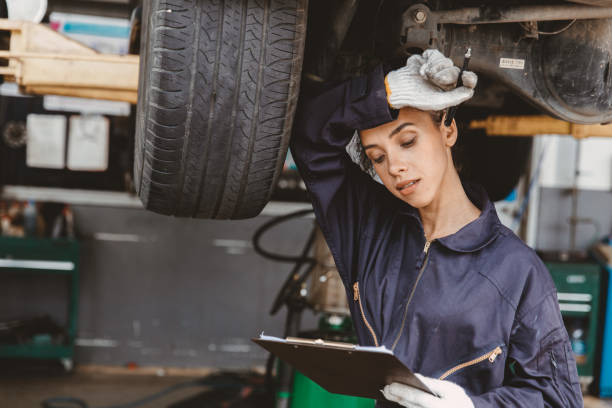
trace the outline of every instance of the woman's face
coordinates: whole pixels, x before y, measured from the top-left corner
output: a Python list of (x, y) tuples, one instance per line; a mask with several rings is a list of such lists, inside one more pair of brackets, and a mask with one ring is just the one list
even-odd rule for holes
[(454, 121), (452, 127), (447, 127), (442, 124), (438, 126), (434, 123), (429, 113), (411, 108), (402, 108), (396, 120), (376, 127), (360, 131), (361, 143), (366, 154), (371, 161), (376, 172), (388, 190), (397, 197), (416, 208), (427, 207), (437, 195), (450, 169), (454, 171), (451, 152), (451, 148), (456, 141), (457, 133)]

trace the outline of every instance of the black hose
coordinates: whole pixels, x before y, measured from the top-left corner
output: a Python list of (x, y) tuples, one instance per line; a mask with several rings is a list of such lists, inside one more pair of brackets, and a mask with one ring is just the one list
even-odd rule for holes
[[(272, 253), (266, 250), (261, 246), (260, 241), (264, 233), (273, 227), (290, 219), (301, 217), (314, 211), (311, 209), (303, 209), (282, 216), (276, 217), (260, 226), (256, 231), (252, 240), (253, 246), (256, 252), (265, 258), (280, 262), (291, 262), (295, 264), (282, 286), (273, 302), (270, 314), (275, 315), (290, 296), (295, 288), (305, 281), (316, 264), (316, 260), (308, 256), (316, 237), (315, 229), (313, 228), (301, 253), (297, 256), (290, 256)], [(300, 274), (300, 271), (305, 264), (309, 267)]]
[(299, 262), (315, 262), (315, 259), (302, 256), (290, 256), (271, 253), (261, 247), (260, 242), (261, 237), (266, 231), (275, 226), (290, 219), (300, 217), (313, 212), (313, 209), (304, 209), (306, 210), (301, 210), (285, 215), (277, 217), (265, 223), (257, 229), (253, 237), (253, 246), (256, 252), (265, 258), (281, 262), (286, 262), (290, 263)]
[(273, 374), (274, 369), (274, 365), (276, 361), (275, 354), (269, 353), (266, 363), (264, 380), (265, 388), (269, 395), (275, 395), (275, 386)]
[[(317, 263), (315, 259), (307, 256), (310, 251), (316, 237), (316, 229), (313, 228), (305, 245), (300, 256), (296, 257), (297, 261), (281, 287), (273, 303), (270, 313), (271, 315), (275, 315), (280, 309), (285, 302), (292, 294), (292, 289), (300, 286), (306, 279)], [(300, 277), (299, 273), (305, 263), (308, 265), (308, 269)]]

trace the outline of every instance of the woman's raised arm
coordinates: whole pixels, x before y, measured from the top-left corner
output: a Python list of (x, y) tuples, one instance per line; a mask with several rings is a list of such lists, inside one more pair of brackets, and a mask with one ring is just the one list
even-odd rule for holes
[(392, 120), (385, 89), (383, 66), (378, 66), (368, 76), (353, 78), (334, 87), (313, 98), (302, 100), (297, 112), (291, 143), (291, 152), (310, 193), (317, 218), (336, 261), (340, 273), (346, 284), (350, 283), (351, 261), (358, 245), (360, 224), (369, 207), (374, 204), (375, 200), (389, 195), (385, 188), (374, 181), (355, 164), (351, 160), (346, 151), (346, 147), (356, 130), (370, 128)]

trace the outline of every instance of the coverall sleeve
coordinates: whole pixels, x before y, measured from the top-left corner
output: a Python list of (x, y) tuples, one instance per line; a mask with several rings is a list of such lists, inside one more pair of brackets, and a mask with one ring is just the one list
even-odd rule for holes
[(519, 313), (512, 330), (508, 360), (509, 366), (505, 376), (504, 385), (487, 393), (472, 397), (475, 408), (493, 407), (568, 408), (583, 407), (583, 401), (575, 362), (569, 342), (569, 339), (560, 314), (556, 293), (553, 289), (534, 306)]
[(352, 161), (346, 152), (346, 147), (356, 130), (371, 128), (392, 120), (386, 96), (383, 68), (379, 65), (369, 75), (348, 80), (332, 88), (313, 98), (302, 99), (297, 111), (291, 143), (291, 152), (309, 192), (317, 219), (337, 264), (341, 276), (345, 283), (350, 283), (353, 258), (358, 249), (360, 224), (369, 207), (385, 188), (375, 182)]

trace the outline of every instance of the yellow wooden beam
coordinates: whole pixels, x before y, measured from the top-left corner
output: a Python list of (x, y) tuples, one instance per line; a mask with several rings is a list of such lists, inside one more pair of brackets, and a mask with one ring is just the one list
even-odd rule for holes
[(545, 116), (537, 116), (490, 116), (483, 120), (474, 120), (470, 122), (469, 129), (484, 129), (487, 135), (494, 136), (531, 136), (545, 134), (571, 135), (579, 139), (589, 137), (612, 137), (612, 124), (603, 125), (599, 124), (590, 125), (576, 124)]
[(139, 57), (135, 55), (114, 55), (102, 54), (43, 25), (22, 21), (13, 21), (0, 19), (0, 30), (11, 31), (10, 50), (0, 50), (0, 58), (7, 59), (10, 64), (6, 67), (0, 67), (0, 75), (4, 75), (6, 80), (16, 82), (25, 93), (42, 94), (51, 94), (123, 101), (136, 104), (139, 72)]

